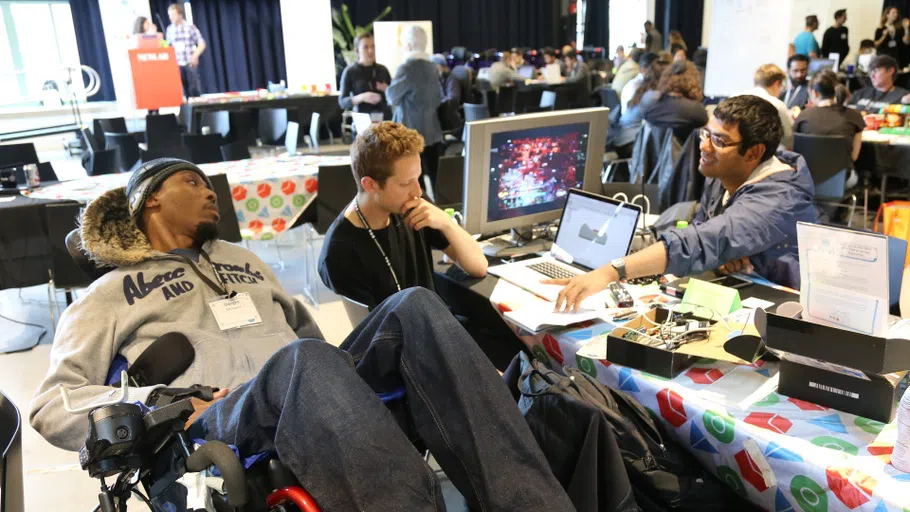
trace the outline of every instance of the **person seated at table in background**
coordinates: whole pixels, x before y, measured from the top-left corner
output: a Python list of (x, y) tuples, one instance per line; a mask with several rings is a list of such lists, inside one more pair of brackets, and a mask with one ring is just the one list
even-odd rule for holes
[(443, 136), (441, 124), (438, 114), (438, 108), (442, 102), (442, 93), (436, 68), (426, 53), (428, 38), (424, 29), (418, 26), (411, 26), (401, 35), (407, 51), (404, 61), (398, 68), (392, 82), (386, 90), (386, 96), (390, 104), (395, 107), (393, 121), (415, 130), (423, 137), (424, 145), (420, 158), (424, 174), (429, 178), (431, 188), (435, 186), (439, 157), (442, 150)]
[(674, 62), (684, 61), (688, 61), (686, 50), (683, 46), (676, 44), (670, 46), (669, 52)]
[[(865, 123), (862, 115), (857, 110), (845, 107), (837, 98), (839, 84), (836, 74), (830, 70), (823, 70), (810, 80), (810, 91), (813, 107), (803, 110), (794, 123), (794, 132), (814, 135), (839, 136), (843, 137), (851, 149), (851, 158), (855, 162), (859, 155), (862, 143), (862, 133), (865, 128)], [(857, 173), (852, 168), (846, 182), (846, 189), (850, 189), (858, 183)]]
[(658, 242), (642, 250), (583, 275), (570, 279), (547, 280), (546, 283), (564, 285), (556, 303), (556, 310), (577, 309), (585, 298), (606, 288), (613, 281), (667, 273), (679, 276), (695, 275), (711, 269), (753, 272), (781, 285), (799, 288), (799, 270), (796, 222), (817, 222), (813, 181), (804, 159), (795, 153), (781, 152), (782, 161), (774, 155), (782, 134), (780, 118), (775, 108), (761, 97), (742, 95), (726, 99), (717, 106), (707, 126), (701, 130), (701, 156), (699, 170), (707, 178), (699, 209), (691, 225), (683, 229), (671, 228), (661, 233)]
[(667, 49), (670, 50), (671, 54), (675, 55), (676, 52), (673, 49), (674, 45), (682, 48), (684, 52), (688, 53), (688, 47), (681, 34), (678, 30), (670, 30), (668, 33), (668, 42)]
[(628, 107), (628, 103), (635, 94), (639, 86), (643, 82), (644, 77), (652, 63), (658, 60), (657, 54), (649, 52), (642, 55), (639, 61), (639, 67), (640, 71), (638, 75), (627, 83), (623, 88), (620, 95), (620, 101), (621, 109), (624, 115)]
[(613, 148), (620, 158), (631, 158), (636, 138), (643, 122), (643, 107), (656, 101), (660, 96), (658, 88), (663, 72), (670, 65), (659, 60), (655, 54), (649, 52), (643, 56), (641, 62), (645, 62), (646, 58), (650, 59), (642, 81), (639, 83), (621, 114), (613, 141)]
[(516, 83), (524, 83), (525, 78), (518, 74), (516, 70), (512, 68), (513, 57), (511, 51), (504, 49), (500, 61), (494, 62), (490, 67), (487, 75), (487, 79), (494, 91), (498, 92), (500, 87), (512, 85)]
[(629, 57), (619, 68), (616, 72), (610, 87), (620, 95), (625, 85), (639, 74), (640, 70), (639, 60), (644, 53), (640, 48), (633, 48), (629, 55)]
[(779, 98), (786, 75), (776, 64), (764, 64), (757, 69), (753, 76), (754, 88), (747, 91), (743, 94), (750, 94), (764, 99), (770, 103), (776, 108), (781, 119), (783, 134), (781, 141), (781, 147), (790, 150), (793, 146), (793, 120), (788, 109)]
[(581, 84), (590, 95), (591, 77), (591, 73), (586, 63), (580, 61), (574, 49), (564, 54), (563, 59), (566, 65), (566, 74), (564, 81), (571, 84)]
[(648, 101), (642, 108), (643, 119), (655, 127), (672, 129), (676, 137), (681, 143), (685, 141), (693, 131), (705, 125), (708, 121), (707, 113), (702, 103), (703, 96), (698, 73), (693, 64), (687, 61), (676, 61), (664, 70), (658, 88), (659, 96), (653, 101)]
[(840, 9), (834, 12), (834, 24), (824, 32), (821, 47), (820, 54), (823, 58), (827, 58), (831, 53), (835, 53), (839, 55), (839, 61), (842, 66), (849, 53), (850, 48), (848, 39), (849, 35), (848, 28), (844, 25), (847, 20), (847, 9)]
[(805, 55), (811, 58), (819, 58), (819, 45), (813, 33), (819, 28), (819, 22), (816, 15), (810, 15), (805, 17), (805, 29), (797, 35), (793, 42), (795, 53)]
[(510, 50), (511, 58), (510, 67), (516, 71), (526, 64), (522, 51), (518, 48), (513, 48)]
[(788, 82), (786, 88), (781, 94), (780, 98), (791, 112), (791, 117), (796, 117), (798, 114), (798, 110), (794, 110), (794, 106), (800, 110), (804, 108), (808, 102), (809, 98), (807, 77), (808, 71), (809, 59), (806, 55), (800, 54), (794, 54), (788, 59), (787, 64)]
[(318, 263), (319, 273), (324, 283), (336, 293), (364, 304), (372, 308), (399, 290), (419, 285), (434, 291), (432, 248), (442, 250), (471, 276), (482, 277), (486, 274), (487, 261), (479, 244), (450, 217), (434, 205), (421, 198), (419, 155), (424, 143), (418, 133), (399, 124), (384, 122), (372, 126), (355, 140), (351, 148), (352, 169), (358, 189), (357, 195), (348, 206), (334, 221), (327, 232)]
[(869, 72), (872, 59), (874, 59), (876, 52), (874, 41), (870, 39), (865, 39), (860, 42), (860, 47), (855, 58), (855, 65), (857, 69), (854, 72), (858, 71)]
[(910, 100), (910, 91), (894, 85), (898, 67), (897, 60), (887, 55), (877, 55), (870, 64), (870, 76), (871, 85), (854, 92), (848, 104), (863, 112), (870, 113), (877, 113), (880, 108), (892, 104), (897, 104)]
[(451, 72), (446, 59), (442, 54), (434, 54), (429, 60), (435, 64), (439, 77), (440, 85), (442, 89), (442, 102), (452, 102), (456, 105), (462, 104), (462, 84)]
[(560, 51), (560, 56), (559, 63), (561, 67), (561, 72), (562, 76), (566, 76), (567, 72), (566, 64), (564, 59), (565, 55), (571, 51), (576, 49), (571, 45), (564, 45)]
[[(302, 304), (285, 291), (268, 265), (243, 247), (217, 240), (217, 198), (206, 175), (192, 163), (169, 158), (147, 162), (133, 174), (127, 187), (111, 190), (89, 204), (82, 219), (83, 248), (97, 261), (118, 266), (93, 284), (60, 318), (51, 352), (49, 370), (30, 404), (30, 423), (50, 444), (78, 451), (89, 430), (88, 413), (68, 414), (59, 390), (66, 388), (77, 408), (109, 401), (114, 393), (105, 381), (117, 354), (132, 362), (165, 333), (181, 332), (195, 349), (189, 368), (168, 385), (181, 388), (197, 384), (220, 387), (213, 400), (190, 399), (195, 411), (185, 426), (191, 439), (219, 440), (235, 446), (242, 454), (275, 453), (324, 510), (383, 510), (444, 511), (440, 483), (410, 439), (419, 438), (433, 453), (473, 510), (547, 511), (573, 509), (503, 381), (484, 354), (434, 293), (419, 288), (398, 293), (383, 304), (342, 344), (343, 350), (328, 344)], [(403, 390), (408, 397), (399, 414), (393, 415), (377, 394)], [(129, 387), (129, 402), (154, 402), (158, 386)], [(260, 321), (235, 329), (240, 312), (260, 317)], [(178, 510), (169, 499), (153, 510)], [(157, 361), (166, 375), (168, 361)]]
[(392, 115), (385, 97), (385, 92), (392, 80), (388, 68), (375, 62), (375, 45), (373, 36), (369, 33), (355, 37), (354, 46), (357, 53), (358, 60), (345, 68), (340, 79), (339, 104), (342, 109), (362, 113), (382, 113), (386, 119)]

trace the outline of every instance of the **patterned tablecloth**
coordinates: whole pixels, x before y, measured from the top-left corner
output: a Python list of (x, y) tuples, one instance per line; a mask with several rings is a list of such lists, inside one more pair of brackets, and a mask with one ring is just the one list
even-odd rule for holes
[[(609, 323), (599, 321), (587, 325), (534, 334), (513, 326), (517, 334), (539, 359), (556, 368), (571, 365), (595, 377), (606, 386), (626, 392), (651, 411), (680, 443), (687, 448), (708, 468), (740, 494), (767, 510), (778, 512), (792, 511), (817, 512), (848, 510), (908, 512), (910, 508), (910, 474), (902, 473), (889, 464), (897, 431), (895, 423), (885, 424), (791, 398), (772, 392), (744, 410), (715, 404), (703, 390), (732, 371), (731, 378), (744, 379), (752, 372), (769, 378), (777, 372), (777, 363), (748, 366), (703, 359), (671, 381), (612, 363), (605, 359), (593, 359), (577, 353), (580, 349), (594, 340), (605, 337), (612, 327)], [(501, 280), (491, 299), (500, 311), (514, 308), (536, 298)]]
[[(231, 187), (233, 202), (243, 239), (258, 240), (271, 240), (291, 226), (298, 216), (316, 196), (318, 188), (317, 176), (319, 165), (341, 165), (351, 163), (348, 156), (301, 155), (292, 157), (282, 156), (199, 165), (207, 175), (225, 174)], [(36, 190), (29, 194), (32, 198), (55, 199), (68, 199), (84, 202), (88, 202), (109, 190), (126, 185), (132, 173), (123, 173), (92, 177), (64, 182)]]

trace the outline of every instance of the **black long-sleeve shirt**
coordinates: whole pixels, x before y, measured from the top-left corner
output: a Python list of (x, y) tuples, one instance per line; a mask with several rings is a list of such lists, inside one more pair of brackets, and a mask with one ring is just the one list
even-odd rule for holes
[[(387, 68), (379, 63), (371, 66), (365, 66), (356, 61), (347, 67), (343, 72), (340, 83), (339, 104), (343, 110), (351, 110), (362, 113), (383, 112), (388, 108), (384, 93), (377, 90), (376, 83), (391, 84), (391, 77)], [(365, 92), (376, 92), (382, 96), (382, 101), (377, 104), (361, 103), (355, 107), (352, 97)]]
[(843, 64), (849, 51), (848, 28), (844, 26), (836, 27), (831, 26), (825, 32), (823, 38), (820, 57), (825, 59), (831, 53), (838, 53), (840, 56), (839, 62)]

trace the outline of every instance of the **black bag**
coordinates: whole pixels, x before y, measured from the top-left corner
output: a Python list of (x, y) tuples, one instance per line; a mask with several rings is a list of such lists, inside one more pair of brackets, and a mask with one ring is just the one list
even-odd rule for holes
[(521, 394), (520, 405), (524, 413), (536, 398), (544, 395), (565, 394), (597, 408), (612, 427), (639, 507), (643, 510), (750, 510), (754, 508), (703, 468), (699, 461), (673, 440), (668, 437), (661, 424), (655, 422), (644, 407), (623, 392), (607, 388), (590, 376), (574, 368), (564, 368), (567, 376), (561, 375), (535, 360), (528, 361), (527, 356), (521, 353), (521, 374), (518, 385)]

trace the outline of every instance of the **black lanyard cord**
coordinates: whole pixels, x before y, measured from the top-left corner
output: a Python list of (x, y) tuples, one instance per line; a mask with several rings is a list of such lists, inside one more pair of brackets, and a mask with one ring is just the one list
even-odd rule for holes
[(361, 221), (368, 232), (374, 243), (384, 259), (396, 285), (397, 291), (401, 291), (402, 289), (396, 274), (387, 255), (379, 243), (373, 231), (366, 220), (360, 209), (358, 199), (354, 200), (355, 209)]

